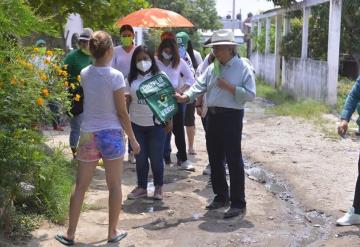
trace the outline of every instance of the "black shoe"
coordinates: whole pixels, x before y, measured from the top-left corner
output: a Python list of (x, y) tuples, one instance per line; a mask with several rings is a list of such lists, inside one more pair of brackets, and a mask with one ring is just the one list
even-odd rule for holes
[(233, 208), (231, 207), (225, 211), (224, 214), (224, 219), (235, 217), (238, 217), (238, 215), (240, 219), (243, 219), (246, 214), (246, 207), (240, 208)]
[(228, 206), (229, 205), (229, 201), (212, 201), (210, 204), (205, 207), (205, 209), (209, 210), (213, 210)]
[(170, 157), (165, 157), (164, 160), (166, 165), (168, 165), (172, 164), (172, 161)]

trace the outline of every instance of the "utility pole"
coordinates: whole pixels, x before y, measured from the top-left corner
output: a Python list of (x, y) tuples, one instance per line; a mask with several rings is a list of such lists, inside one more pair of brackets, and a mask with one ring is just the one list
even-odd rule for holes
[(235, 34), (234, 30), (234, 26), (235, 22), (234, 24), (235, 20), (235, 0), (233, 0), (232, 16), (232, 30), (233, 34)]

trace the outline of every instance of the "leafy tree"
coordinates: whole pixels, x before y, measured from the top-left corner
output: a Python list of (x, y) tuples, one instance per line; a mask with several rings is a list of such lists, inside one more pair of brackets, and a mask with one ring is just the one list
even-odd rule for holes
[[(221, 28), (221, 24), (218, 18), (217, 12), (215, 7), (216, 5), (215, 0), (176, 0), (172, 1), (164, 0), (153, 0), (152, 3), (154, 7), (170, 10), (180, 14), (190, 20), (194, 24), (194, 28), (171, 28), (171, 31), (175, 33), (182, 31), (189, 33), (193, 46), (196, 50), (200, 48), (200, 37), (197, 31), (197, 29), (213, 30)], [(159, 36), (162, 31), (150, 30), (145, 37), (145, 41), (148, 46), (155, 49), (160, 44), (160, 40)]]
[(46, 19), (42, 19), (35, 15), (29, 6), (25, 4), (25, 2), (21, 0), (2, 0), (0, 3), (0, 34), (2, 38), (5, 35), (12, 35), (22, 37), (31, 34), (33, 31), (51, 33), (53, 30), (50, 25), (48, 25)]
[(292, 4), (296, 3), (298, 1), (294, 0), (266, 0), (274, 3), (274, 5), (284, 7), (288, 7)]
[(347, 0), (343, 2), (342, 26), (341, 51), (345, 53), (351, 54), (356, 61), (359, 69), (360, 67), (360, 24), (359, 26), (360, 20), (360, 2), (357, 0)]
[[(261, 31), (259, 36), (258, 34), (257, 27), (256, 25), (252, 32), (252, 36), (254, 41), (254, 44), (252, 48), (254, 50), (256, 50), (263, 54), (265, 53), (266, 39), (266, 29), (263, 24)], [(271, 24), (270, 28), (270, 32), (269, 36), (270, 40), (270, 53), (274, 53), (275, 51), (275, 25), (273, 24)]]
[(71, 13), (76, 13), (80, 14), (84, 22), (84, 26), (90, 27), (94, 29), (104, 29), (111, 32), (115, 30), (114, 24), (120, 17), (139, 9), (149, 7), (149, 3), (145, 0), (132, 0), (128, 1), (108, 0), (85, 0), (81, 1), (65, 0), (60, 1), (58, 0), (27, 0), (28, 3), (38, 15), (48, 17), (50, 22), (55, 26), (58, 33), (64, 37), (64, 25), (66, 24), (67, 18)]
[(301, 55), (302, 35), (302, 19), (297, 17), (292, 19), (291, 19), (290, 23), (291, 27), (291, 31), (284, 38), (283, 36), (283, 41), (281, 44), (281, 55), (285, 57), (286, 60), (290, 57), (300, 57)]
[[(360, 67), (360, 45), (359, 47), (360, 39), (360, 2), (357, 0), (347, 0), (343, 2), (341, 36), (341, 45), (340, 49), (341, 53), (349, 54), (356, 60), (359, 69)], [(310, 20), (309, 39), (309, 55), (314, 58), (326, 59), (327, 54), (328, 32), (329, 8), (329, 3), (324, 3), (326, 4), (319, 5), (312, 8), (312, 15)], [(286, 7), (296, 2), (293, 0), (268, 0), (279, 6)], [(302, 36), (295, 35), (298, 40)], [(289, 38), (285, 37), (285, 41)]]
[(215, 0), (176, 0), (172, 1), (164, 0), (157, 0), (154, 4), (155, 7), (166, 9), (176, 12), (182, 15), (190, 20), (194, 25), (196, 29), (200, 29), (213, 30), (221, 28), (221, 24), (218, 18)]

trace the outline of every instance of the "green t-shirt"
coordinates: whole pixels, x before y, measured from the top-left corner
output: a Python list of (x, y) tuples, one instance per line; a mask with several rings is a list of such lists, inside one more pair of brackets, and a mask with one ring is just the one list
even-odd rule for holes
[(77, 76), (80, 75), (81, 70), (86, 67), (92, 63), (91, 57), (88, 55), (82, 52), (81, 49), (77, 49), (67, 54), (63, 62), (63, 65), (67, 65), (67, 71), (69, 74), (69, 78), (68, 78), (70, 83), (76, 83), (77, 81)]
[[(75, 85), (75, 88), (69, 87), (68, 89), (71, 96), (71, 108), (70, 112), (75, 116), (80, 114), (83, 110), (83, 91), (77, 78), (80, 74), (81, 70), (86, 67), (92, 63), (91, 57), (80, 50), (82, 49), (77, 49), (67, 54), (63, 62), (63, 66), (67, 65), (66, 71), (67, 71), (69, 75), (67, 80)], [(76, 94), (80, 95), (80, 99), (76, 101), (74, 98)]]

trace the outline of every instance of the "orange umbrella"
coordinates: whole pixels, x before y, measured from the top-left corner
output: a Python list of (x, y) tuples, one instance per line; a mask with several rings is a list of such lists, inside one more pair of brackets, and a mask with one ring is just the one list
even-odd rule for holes
[(134, 27), (156, 27), (160, 28), (165, 27), (193, 27), (192, 23), (184, 17), (179, 14), (172, 11), (167, 10), (158, 8), (150, 8), (146, 9), (142, 9), (132, 13), (121, 19), (116, 22), (116, 25), (119, 27), (126, 24), (130, 25)]

